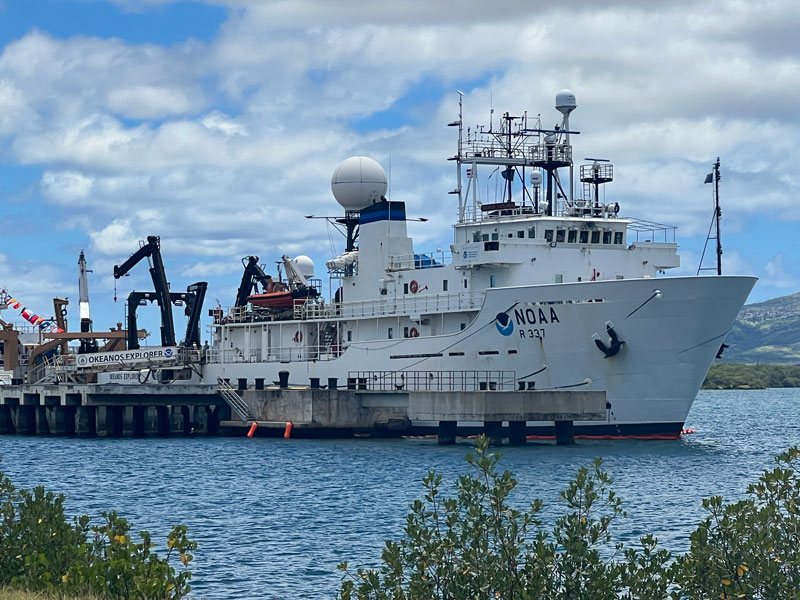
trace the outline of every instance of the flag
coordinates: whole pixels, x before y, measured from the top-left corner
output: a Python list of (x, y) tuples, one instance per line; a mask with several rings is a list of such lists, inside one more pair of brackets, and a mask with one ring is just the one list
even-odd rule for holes
[(707, 175), (704, 182), (706, 184), (712, 183), (713, 181), (713, 172), (708, 174)]
[(514, 177), (514, 168), (512, 167), (508, 167), (508, 168), (501, 172), (502, 177), (507, 180), (512, 181), (513, 181)]

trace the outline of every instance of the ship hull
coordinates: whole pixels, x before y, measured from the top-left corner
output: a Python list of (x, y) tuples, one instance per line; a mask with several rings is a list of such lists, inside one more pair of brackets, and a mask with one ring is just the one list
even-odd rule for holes
[[(297, 347), (296, 359), (282, 362), (257, 362), (235, 358), (205, 365), (203, 379), (215, 382), (217, 377), (277, 380), (279, 371), (289, 371), (291, 384), (307, 384), (310, 378), (337, 378), (342, 382), (356, 372), (473, 371), (512, 373), (514, 388), (519, 382), (536, 389), (574, 389), (606, 391), (607, 401), (606, 422), (575, 422), (575, 436), (597, 438), (677, 439), (706, 374), (756, 279), (736, 276), (633, 279), (487, 289), (481, 309), (465, 329), (452, 334), (395, 340), (354, 341), (332, 360), (303, 360), (303, 347)], [(528, 423), (530, 435), (551, 436), (552, 423)], [(608, 357), (599, 346), (611, 347), (614, 334), (621, 343), (616, 353)], [(227, 331), (226, 343), (240, 347), (236, 330)], [(315, 323), (299, 321), (292, 324), (300, 330)], [(252, 345), (242, 356), (255, 356)], [(249, 342), (242, 337), (241, 347)]]

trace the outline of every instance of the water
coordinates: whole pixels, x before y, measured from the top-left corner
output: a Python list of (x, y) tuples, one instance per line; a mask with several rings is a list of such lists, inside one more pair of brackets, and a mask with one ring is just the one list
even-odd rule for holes
[[(440, 447), (428, 440), (300, 440), (224, 438), (82, 440), (65, 438), (0, 436), (1, 467), (18, 487), (42, 486), (66, 494), (69, 512), (98, 516), (102, 510), (115, 510), (163, 544), (171, 524), (184, 523), (200, 545), (191, 567), (194, 598), (333, 598), (340, 582), (335, 566), (344, 559), (357, 566), (377, 565), (384, 539), (400, 537), (410, 501), (422, 496), (420, 478), (431, 468), (444, 474), (447, 485), (469, 468), (462, 458), (470, 446)], [(701, 392), (686, 423), (698, 432), (679, 441), (593, 441), (566, 447), (532, 445), (522, 448), (504, 448), (501, 466), (514, 472), (520, 483), (513, 500), (521, 506), (538, 497), (545, 501), (550, 521), (558, 511), (557, 494), (578, 468), (601, 456), (629, 515), (614, 529), (615, 538), (627, 543), (650, 531), (671, 551), (686, 551), (689, 534), (703, 516), (700, 498), (719, 493), (730, 499), (740, 498), (762, 470), (771, 468), (773, 456), (800, 442), (800, 390)]]

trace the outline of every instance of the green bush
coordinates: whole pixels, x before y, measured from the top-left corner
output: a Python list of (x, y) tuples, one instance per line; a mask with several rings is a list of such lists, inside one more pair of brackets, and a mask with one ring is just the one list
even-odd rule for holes
[(488, 452), (488, 439), (480, 437), (475, 452), (466, 457), (474, 473), (458, 478), (455, 497), (441, 496), (442, 476), (432, 472), (423, 479), (425, 497), (412, 503), (403, 538), (399, 542), (387, 541), (378, 568), (352, 570), (345, 561), (338, 567), (343, 573), (339, 596), (342, 600), (462, 599), (485, 598), (554, 600), (593, 599), (645, 600), (718, 598), (779, 599), (800, 598), (800, 482), (797, 467), (800, 451), (796, 447), (776, 459), (780, 466), (766, 473), (749, 490), (749, 498), (726, 506), (719, 496), (702, 502), (709, 515), (692, 535), (690, 552), (677, 558), (659, 547), (653, 535), (642, 536), (637, 546), (626, 548), (612, 541), (611, 528), (615, 520), (625, 516), (619, 499), (610, 488), (612, 482), (597, 459), (591, 468), (582, 467), (560, 496), (566, 510), (548, 533), (538, 517), (543, 503), (536, 499), (526, 511), (512, 508), (507, 501), (517, 482), (508, 471), (499, 474), (496, 467), (499, 456)]
[[(64, 497), (37, 487), (30, 491), (16, 489), (4, 473), (0, 472), (0, 586), (72, 596), (86, 595), (112, 599), (169, 600), (183, 598), (189, 593), (191, 573), (186, 569), (198, 544), (188, 539), (185, 526), (175, 526), (167, 538), (168, 552), (163, 559), (152, 551), (153, 544), (147, 531), (140, 532), (138, 543), (131, 539), (129, 523), (114, 513), (103, 513), (103, 523), (94, 526), (86, 515), (69, 520), (64, 513)], [(180, 560), (184, 568), (179, 572), (169, 563), (174, 556)]]

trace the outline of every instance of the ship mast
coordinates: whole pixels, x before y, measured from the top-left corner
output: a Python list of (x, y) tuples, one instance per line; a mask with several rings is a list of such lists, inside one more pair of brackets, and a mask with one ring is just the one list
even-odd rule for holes
[[(514, 173), (521, 169), (522, 203), (524, 208), (526, 194), (531, 199), (532, 209), (537, 215), (539, 211), (539, 186), (541, 182), (540, 169), (547, 174), (546, 206), (545, 215), (558, 215), (558, 197), (562, 197), (572, 205), (574, 192), (572, 150), (569, 136), (580, 132), (569, 130), (569, 115), (576, 108), (575, 95), (570, 90), (563, 90), (556, 96), (556, 107), (563, 117), (562, 121), (552, 129), (542, 129), (540, 116), (533, 128), (528, 127), (527, 116), (513, 116), (509, 113), (504, 113), (502, 126), (499, 132), (480, 126), (474, 130), (468, 129), (465, 137), (463, 129), (463, 93), (459, 92), (459, 119), (447, 125), (459, 128), (458, 151), (451, 159), (457, 163), (457, 188), (450, 192), (459, 196), (459, 224), (469, 220), (480, 220), (479, 211), (518, 209), (512, 197)], [(493, 173), (502, 168), (501, 175), (505, 181), (503, 201), (481, 205), (478, 201), (477, 171), (480, 164), (495, 167)], [(558, 179), (557, 169), (570, 166), (570, 192), (565, 191)], [(525, 168), (532, 168), (531, 183), (535, 189), (532, 195), (527, 188)], [(462, 166), (467, 166), (467, 187), (465, 196), (462, 187)], [(471, 211), (466, 207), (472, 193)]]
[[(719, 199), (720, 163), (720, 159), (718, 156), (714, 164), (712, 172), (707, 175), (704, 184), (714, 183), (714, 212), (705, 243), (698, 268), (697, 272), (698, 276), (701, 270), (711, 270), (715, 267), (702, 267), (704, 257), (710, 240), (715, 238), (716, 244), (716, 267), (717, 275), (722, 275), (722, 250), (720, 229), (721, 209)], [(712, 229), (715, 229), (715, 235), (712, 236)]]

